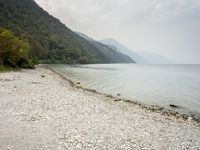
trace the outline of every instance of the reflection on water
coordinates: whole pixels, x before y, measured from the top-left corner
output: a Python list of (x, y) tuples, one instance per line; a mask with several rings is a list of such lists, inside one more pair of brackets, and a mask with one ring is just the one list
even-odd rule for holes
[(82, 86), (102, 92), (109, 94), (117, 95), (119, 93), (124, 98), (132, 99), (146, 104), (155, 105), (159, 105), (168, 108), (170, 104), (174, 104), (182, 107), (181, 111), (192, 112), (200, 112), (200, 65), (146, 65), (124, 64), (100, 64), (96, 65), (79, 65), (75, 66), (61, 65), (56, 65), (52, 66), (54, 70), (58, 71), (73, 81), (80, 82)]

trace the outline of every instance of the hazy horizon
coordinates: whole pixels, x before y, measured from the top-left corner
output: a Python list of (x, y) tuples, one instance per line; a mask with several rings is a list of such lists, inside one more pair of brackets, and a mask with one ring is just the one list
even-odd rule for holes
[(195, 64), (200, 63), (199, 55), (200, 56), (199, 46), (200, 36), (200, 1), (196, 0), (176, 0), (178, 1), (170, 0), (167, 1), (155, 0), (150, 1), (146, 0), (126, 0), (122, 1), (118, 0), (85, 0), (84, 3), (80, 0), (35, 0), (38, 4), (52, 15), (58, 18), (72, 30), (82, 32), (95, 39), (99, 40), (107, 38), (114, 38), (122, 44), (135, 51), (145, 51), (150, 53), (154, 53), (166, 57), (176, 63), (182, 63), (186, 64), (191, 63)]

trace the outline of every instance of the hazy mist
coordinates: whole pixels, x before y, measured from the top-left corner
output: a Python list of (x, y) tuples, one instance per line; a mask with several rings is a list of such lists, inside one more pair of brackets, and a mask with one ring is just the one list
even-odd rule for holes
[(135, 51), (145, 51), (158, 54), (168, 58), (177, 63), (200, 63), (200, 58), (199, 60), (200, 52), (200, 0), (166, 0), (168, 1), (160, 0), (115, 0), (73, 0), (36, 0), (37, 3), (51, 14), (58, 18), (70, 28), (73, 30), (82, 32), (98, 40), (111, 37)]

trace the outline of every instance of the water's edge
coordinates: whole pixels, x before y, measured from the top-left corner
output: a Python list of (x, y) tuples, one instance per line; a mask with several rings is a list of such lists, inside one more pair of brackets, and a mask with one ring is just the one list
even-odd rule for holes
[(194, 123), (199, 126), (200, 126), (200, 116), (199, 116), (195, 114), (189, 114), (178, 112), (174, 110), (169, 109), (156, 105), (149, 105), (138, 102), (134, 100), (131, 100), (123, 98), (116, 97), (110, 94), (108, 94), (102, 93), (96, 90), (92, 89), (86, 88), (82, 86), (78, 83), (78, 84), (65, 76), (47, 65), (40, 65), (38, 66), (47, 69), (51, 71), (62, 78), (63, 79), (69, 82), (72, 87), (77, 89), (81, 89), (85, 91), (100, 95), (104, 96), (111, 99), (115, 102), (123, 101), (124, 102), (137, 106), (142, 109), (153, 112), (158, 113), (164, 116), (171, 116), (184, 121), (189, 121)]

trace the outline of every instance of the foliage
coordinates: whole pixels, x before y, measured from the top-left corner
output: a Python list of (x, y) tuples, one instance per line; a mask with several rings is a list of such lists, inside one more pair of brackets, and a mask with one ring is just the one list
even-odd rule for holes
[[(85, 60), (89, 63), (112, 63), (113, 61), (103, 52), (91, 42), (86, 40), (78, 35), (68, 28), (57, 19), (50, 15), (36, 4), (33, 0), (0, 0), (0, 26), (8, 29), (15, 33), (19, 37), (30, 44), (30, 53), (31, 57), (35, 60), (39, 59), (40, 60), (45, 60), (50, 63), (58, 62), (71, 63), (86, 62)], [(86, 59), (82, 62), (84, 56)], [(117, 62), (121, 62), (120, 58)]]
[(81, 64), (87, 64), (88, 62), (88, 58), (85, 56), (81, 56), (83, 57), (80, 57), (78, 62)]
[(0, 66), (0, 73), (2, 73), (12, 70), (10, 68), (6, 68), (2, 66)]
[(22, 0), (18, 1), (14, 0), (0, 0), (0, 26), (9, 29), (15, 33), (16, 35), (29, 42), (30, 46), (30, 53), (32, 57), (41, 60), (47, 60), (51, 62), (65, 60), (69, 60), (78, 61), (80, 57), (84, 55), (89, 59), (97, 58), (97, 62), (108, 62), (107, 58), (93, 45), (89, 42), (80, 37), (68, 28), (57, 19), (51, 16), (41, 8), (32, 0)]
[(11, 31), (1, 28), (0, 31), (0, 66), (4, 66), (16, 68), (33, 68), (34, 66), (29, 58), (28, 53), (28, 44), (25, 42), (14, 36), (14, 35)]

